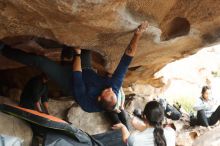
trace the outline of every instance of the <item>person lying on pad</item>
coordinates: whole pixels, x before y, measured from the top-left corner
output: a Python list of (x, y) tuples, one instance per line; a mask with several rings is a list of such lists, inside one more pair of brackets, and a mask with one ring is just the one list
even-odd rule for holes
[(39, 112), (43, 112), (47, 114), (49, 114), (48, 107), (48, 84), (47, 86), (48, 79), (47, 75), (46, 75), (42, 73), (43, 74), (41, 74), (30, 79), (26, 85), (25, 86), (20, 97), (20, 106), (26, 108), (39, 111)]
[(142, 120), (144, 121), (138, 120), (136, 119), (138, 118), (133, 118), (132, 122), (132, 126), (139, 132), (136, 132), (131, 134), (126, 127), (126, 126), (121, 123), (117, 124), (113, 126), (113, 129), (121, 129), (122, 133), (122, 138), (124, 142), (125, 143), (129, 145), (127, 146), (175, 146), (175, 139), (176, 135), (174, 130), (170, 127), (163, 127), (162, 123), (164, 119), (164, 110), (160, 103), (156, 101), (151, 101), (146, 104), (144, 111), (142, 113)]
[(119, 64), (114, 72), (111, 77), (107, 76), (103, 77), (99, 75), (92, 69), (91, 62), (91, 55), (90, 51), (86, 50), (82, 50), (82, 52), (80, 48), (73, 48), (76, 52), (73, 62), (73, 95), (76, 101), (81, 107), (84, 111), (89, 112), (97, 112), (108, 111), (112, 119), (113, 117), (117, 124), (120, 122), (119, 118), (120, 116), (123, 122), (126, 119), (123, 107), (118, 102), (122, 101), (120, 94), (121, 94), (120, 90), (121, 86), (129, 65), (131, 63), (132, 59), (136, 52), (137, 48), (137, 44), (141, 37), (143, 32), (145, 31), (148, 26), (148, 22), (143, 22), (135, 31), (131, 41), (121, 59)]
[(210, 126), (211, 126), (217, 123), (220, 119), (220, 107), (217, 101), (210, 97), (210, 88), (208, 86), (204, 86), (202, 89), (201, 96), (197, 100), (194, 107), (194, 110), (197, 111), (197, 119), (198, 120), (194, 121), (194, 125), (199, 125), (204, 126), (210, 129), (209, 125)]

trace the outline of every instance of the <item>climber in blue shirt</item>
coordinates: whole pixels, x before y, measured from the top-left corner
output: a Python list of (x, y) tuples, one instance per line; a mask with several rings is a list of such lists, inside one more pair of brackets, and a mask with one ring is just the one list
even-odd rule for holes
[(125, 51), (125, 52), (121, 59), (119, 64), (114, 72), (111, 77), (104, 77), (100, 76), (92, 69), (90, 61), (90, 55), (89, 51), (83, 50), (79, 48), (75, 48), (75, 56), (73, 60), (73, 95), (77, 103), (81, 106), (84, 111), (89, 112), (114, 111), (118, 100), (117, 100), (122, 83), (129, 65), (130, 64), (135, 53), (137, 49), (137, 44), (141, 37), (143, 32), (145, 31), (148, 25), (148, 22), (143, 22), (135, 31), (130, 43)]
[[(62, 66), (44, 56), (28, 53), (24, 51), (17, 49), (12, 46), (6, 44), (0, 40), (0, 54), (8, 58), (29, 66), (33, 66), (36, 67), (43, 72), (48, 75), (50, 79), (56, 82), (67, 95), (73, 95), (78, 103), (82, 108), (84, 110), (88, 112), (98, 112), (106, 110), (111, 111), (115, 110), (120, 111), (120, 109), (115, 109), (118, 101), (119, 90), (121, 87), (125, 74), (132, 59), (135, 54), (137, 48), (137, 44), (148, 25), (148, 23), (144, 22), (136, 29), (133, 36), (131, 41), (126, 50), (118, 66), (115, 71), (112, 75), (112, 77), (102, 77), (92, 70), (90, 63), (83, 63), (90, 58), (89, 52), (83, 50), (81, 55), (81, 49), (73, 49), (77, 52), (73, 60), (73, 65), (72, 69), (68, 66)], [(82, 58), (82, 64), (83, 70), (81, 67), (81, 56)], [(83, 66), (85, 64), (88, 66)]]

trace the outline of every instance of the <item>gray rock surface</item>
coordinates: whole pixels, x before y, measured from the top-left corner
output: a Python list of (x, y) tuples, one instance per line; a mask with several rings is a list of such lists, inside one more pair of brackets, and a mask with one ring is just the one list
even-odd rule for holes
[(49, 99), (49, 113), (54, 116), (65, 120), (69, 109), (72, 105), (75, 102), (73, 101), (68, 101)]
[(67, 117), (68, 121), (72, 123), (75, 126), (90, 134), (96, 134), (104, 132), (111, 128), (111, 123), (106, 118), (104, 114), (105, 113), (89, 113), (85, 112), (79, 107), (72, 107), (69, 111)]
[(31, 129), (28, 123), (25, 122), (13, 116), (5, 114), (5, 113), (0, 112), (0, 133), (2, 134), (11, 136), (18, 137), (23, 140), (24, 140), (24, 146), (30, 146), (32, 141), (32, 138), (33, 134)]

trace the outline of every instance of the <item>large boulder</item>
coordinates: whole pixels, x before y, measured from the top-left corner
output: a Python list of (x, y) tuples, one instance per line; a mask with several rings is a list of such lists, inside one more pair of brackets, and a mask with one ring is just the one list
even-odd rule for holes
[(90, 134), (95, 134), (102, 133), (108, 131), (111, 127), (111, 123), (108, 119), (104, 114), (105, 113), (88, 113), (84, 111), (78, 106), (73, 106), (69, 111), (67, 117), (68, 121), (70, 122), (75, 126), (80, 129), (81, 129), (86, 132)]
[(64, 100), (58, 100), (50, 99), (48, 105), (49, 103), (49, 111), (50, 115), (66, 120), (66, 117), (68, 113), (68, 111), (72, 106), (74, 102), (72, 101), (66, 100), (68, 101)]
[(13, 105), (18, 104), (16, 102), (11, 99), (7, 97), (0, 96), (0, 104), (15, 104)]
[[(120, 59), (132, 36), (132, 31), (144, 20), (148, 20), (151, 25), (143, 37), (138, 46), (139, 49), (132, 63), (124, 85), (128, 85), (132, 83), (149, 83), (157, 87), (163, 85), (159, 79), (154, 79), (154, 73), (161, 69), (166, 64), (175, 60), (196, 52), (199, 48), (219, 41), (220, 8), (219, 10), (220, 0), (195, 0), (191, 1), (181, 0), (159, 0), (155, 1), (151, 0), (89, 0), (85, 1), (79, 0), (72, 0), (64, 1), (58, 0), (54, 1), (34, 0), (30, 1), (26, 0), (11, 0), (3, 1), (0, 1), (0, 38), (11, 45), (15, 45), (20, 43), (33, 41), (39, 43), (46, 43), (52, 46), (55, 44), (45, 41), (45, 39), (50, 39), (60, 43), (72, 46), (79, 46), (83, 48), (88, 48), (99, 53), (101, 58), (107, 61), (106, 68), (110, 73), (114, 70)], [(4, 69), (21, 67), (21, 65), (1, 57), (0, 62), (0, 69)], [(40, 52), (45, 49), (40, 47), (33, 43), (30, 43), (22, 48), (28, 51), (34, 47)], [(58, 57), (60, 53), (58, 45), (56, 49), (51, 52), (57, 52)], [(53, 60), (54, 53), (46, 55)], [(41, 36), (43, 39), (36, 38)]]
[(195, 143), (194, 141), (193, 146), (219, 146), (220, 144), (220, 137), (219, 139), (220, 135), (220, 127), (214, 129), (210, 131), (209, 131), (195, 140)]
[(8, 90), (8, 94), (7, 97), (8, 97), (17, 103), (21, 102), (20, 101), (20, 96), (22, 92), (22, 90), (17, 88), (13, 88)]
[(0, 133), (6, 135), (17, 137), (18, 137), (23, 140), (24, 140), (24, 146), (30, 146), (32, 142), (32, 140), (33, 134), (31, 129), (29, 125), (25, 122), (13, 116), (5, 114), (5, 113), (0, 112)]

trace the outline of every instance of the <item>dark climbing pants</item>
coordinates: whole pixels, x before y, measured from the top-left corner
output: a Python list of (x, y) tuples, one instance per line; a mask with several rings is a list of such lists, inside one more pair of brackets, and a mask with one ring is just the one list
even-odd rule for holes
[(205, 114), (204, 110), (201, 110), (197, 112), (197, 122), (199, 125), (207, 127), (207, 126), (211, 126), (217, 123), (220, 119), (220, 107), (219, 105), (215, 112), (210, 116), (212, 117), (207, 118)]
[(112, 124), (116, 124), (120, 123), (124, 124), (129, 130), (128, 123), (126, 113), (123, 109), (120, 113), (112, 112), (107, 112), (107, 116), (112, 120)]
[(72, 71), (71, 66), (62, 66), (51, 60), (45, 57), (37, 55), (31, 53), (27, 53), (23, 51), (16, 49), (9, 47), (11, 46), (6, 45), (5, 46), (2, 50), (2, 55), (10, 59), (14, 60), (18, 62), (26, 65), (29, 66), (37, 67), (40, 70), (48, 75), (50, 79), (56, 82), (64, 92), (65, 95), (71, 96), (72, 94)]
[[(66, 96), (72, 96), (73, 78), (72, 77), (72, 67), (71, 65), (65, 66), (63, 66), (43, 56), (41, 56), (31, 53), (27, 53), (23, 51), (16, 49), (9, 47), (11, 46), (5, 45), (4, 44), (4, 48), (1, 50), (1, 54), (6, 57), (10, 59), (14, 60), (18, 62), (26, 65), (29, 66), (37, 67), (40, 70), (48, 75), (50, 79), (56, 82), (60, 87), (63, 91)], [(86, 50), (82, 50), (82, 68), (86, 68), (91, 67), (91, 56), (90, 51)], [(68, 52), (71, 53), (71, 51)]]

